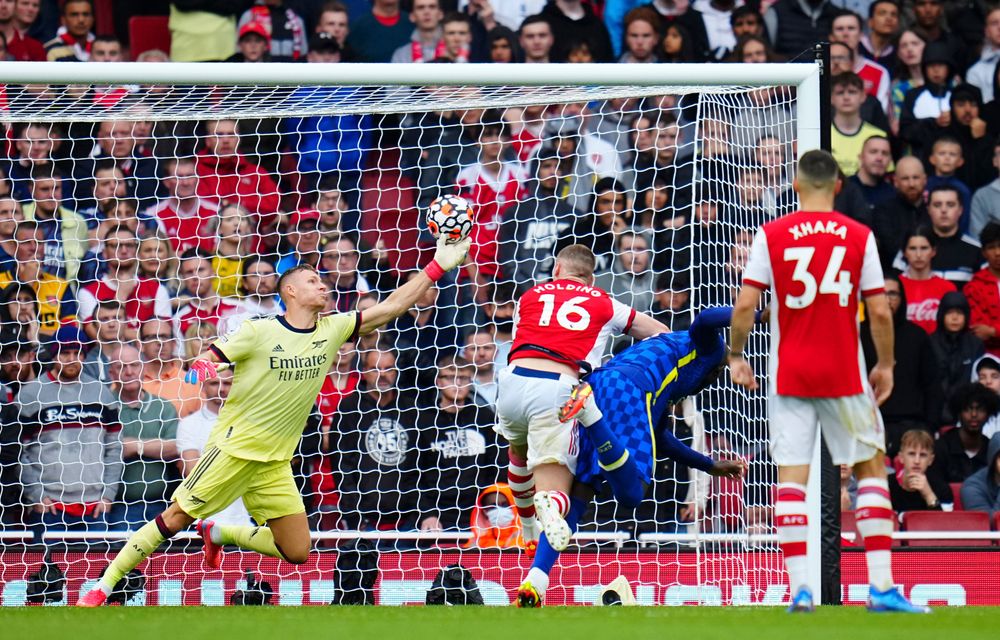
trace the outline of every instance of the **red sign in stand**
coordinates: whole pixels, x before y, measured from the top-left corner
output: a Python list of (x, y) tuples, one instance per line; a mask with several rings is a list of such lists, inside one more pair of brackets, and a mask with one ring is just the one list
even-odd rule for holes
[[(622, 573), (631, 581), (641, 604), (778, 605), (787, 600), (787, 588), (778, 556), (772, 553), (717, 554), (625, 552), (591, 553), (566, 553), (552, 574), (546, 605), (593, 604), (601, 587)], [(135, 604), (158, 605), (224, 605), (235, 590), (243, 587), (247, 568), (272, 585), (279, 606), (324, 605), (333, 599), (336, 553), (314, 553), (305, 565), (295, 566), (249, 553), (229, 553), (220, 571), (204, 569), (201, 554), (157, 554), (140, 567), (147, 577), (146, 593)], [(433, 578), (441, 568), (458, 561), (472, 571), (488, 604), (508, 604), (530, 563), (521, 554), (443, 550), (426, 550), (419, 552), (383, 553), (380, 560), (380, 578), (376, 588), (376, 602), (385, 605), (421, 604)], [(995, 577), (1000, 574), (1000, 552), (924, 550), (894, 554), (894, 577), (913, 601), (935, 605), (1000, 605), (1000, 591), (995, 586)], [(42, 561), (41, 553), (0, 552), (0, 602), (7, 607), (26, 604), (27, 576), (36, 571)], [(111, 557), (103, 553), (53, 553), (53, 559), (67, 574), (67, 602), (73, 605), (81, 592), (89, 589)], [(847, 551), (841, 556), (844, 604), (863, 604), (867, 589), (864, 553)]]

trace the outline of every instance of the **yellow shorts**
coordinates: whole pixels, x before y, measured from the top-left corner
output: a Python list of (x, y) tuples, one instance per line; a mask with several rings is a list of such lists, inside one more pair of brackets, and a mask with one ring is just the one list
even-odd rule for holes
[(206, 449), (191, 473), (175, 491), (172, 498), (190, 516), (200, 519), (208, 518), (226, 508), (236, 499), (242, 497), (248, 512), (261, 525), (272, 519), (304, 512), (305, 508), (300, 493), (293, 477), (289, 461), (273, 461), (263, 462), (233, 457), (211, 445)]

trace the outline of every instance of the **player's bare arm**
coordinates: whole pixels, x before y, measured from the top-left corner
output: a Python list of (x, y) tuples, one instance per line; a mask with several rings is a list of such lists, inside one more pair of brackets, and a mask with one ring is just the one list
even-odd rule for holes
[(744, 357), (743, 352), (751, 329), (754, 323), (756, 310), (763, 292), (760, 288), (745, 283), (741, 289), (733, 309), (731, 327), (731, 351), (729, 357), (729, 364), (730, 372), (733, 383), (751, 390), (758, 388), (753, 369)]
[(438, 242), (434, 260), (425, 270), (398, 288), (384, 300), (364, 312), (359, 330), (359, 335), (366, 335), (406, 313), (441, 276), (463, 263), (472, 241), (467, 238), (457, 243), (450, 244), (446, 242), (446, 237), (442, 235)]
[(877, 356), (877, 362), (868, 377), (879, 406), (886, 401), (891, 394), (893, 389), (894, 345), (893, 318), (887, 297), (883, 291), (865, 298), (866, 310), (869, 318), (871, 333)]
[(663, 333), (669, 333), (670, 329), (661, 322), (645, 314), (637, 313), (634, 318), (630, 329), (627, 334), (636, 339), (641, 340)]

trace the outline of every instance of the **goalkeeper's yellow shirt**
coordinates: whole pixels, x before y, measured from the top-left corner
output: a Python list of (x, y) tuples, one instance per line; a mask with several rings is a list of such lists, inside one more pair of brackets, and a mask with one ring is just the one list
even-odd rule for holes
[(233, 365), (234, 376), (231, 389), (208, 441), (232, 457), (260, 461), (290, 460), (296, 450), (308, 417), (340, 346), (357, 335), (362, 319), (358, 312), (320, 318), (314, 329), (295, 329), (281, 316), (245, 320), (236, 330), (214, 342), (210, 348), (219, 359)]

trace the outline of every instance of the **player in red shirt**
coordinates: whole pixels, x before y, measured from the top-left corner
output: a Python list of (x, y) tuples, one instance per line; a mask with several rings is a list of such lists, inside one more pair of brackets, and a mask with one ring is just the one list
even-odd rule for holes
[(937, 329), (937, 315), (941, 300), (946, 293), (958, 290), (953, 283), (933, 273), (931, 263), (936, 254), (937, 239), (931, 229), (926, 227), (919, 227), (907, 234), (903, 246), (903, 254), (908, 267), (899, 277), (907, 303), (906, 319), (921, 327), (930, 335)]
[[(858, 481), (857, 528), (864, 541), (870, 585), (868, 607), (874, 611), (924, 612), (928, 609), (910, 604), (895, 588), (891, 568), (893, 517), (884, 463), (885, 434), (878, 406), (890, 395), (893, 385), (893, 322), (873, 233), (866, 227), (833, 210), (834, 198), (842, 186), (836, 161), (825, 151), (813, 150), (802, 155), (793, 185), (800, 198), (801, 210), (763, 225), (755, 237), (732, 319), (730, 367), (733, 383), (755, 389), (754, 372), (742, 354), (764, 289), (772, 289), (770, 308), (771, 350), (769, 361), (768, 396), (771, 454), (779, 469), (775, 524), (793, 595), (790, 611), (813, 611), (813, 597), (808, 585), (806, 487), (818, 424), (835, 464), (852, 465)], [(858, 312), (859, 298), (864, 298), (878, 360), (868, 379), (859, 339)]]
[(572, 484), (578, 451), (576, 425), (562, 424), (558, 419), (558, 410), (578, 381), (581, 370), (588, 371), (600, 366), (609, 336), (624, 333), (640, 340), (669, 330), (665, 325), (614, 300), (603, 290), (593, 286), (596, 259), (592, 251), (583, 245), (570, 245), (557, 254), (552, 281), (536, 285), (523, 294), (517, 304), (514, 336), (507, 367), (498, 376), (497, 431), (510, 442), (508, 478), (522, 524), (526, 543), (537, 540), (536, 515), (552, 547), (560, 552), (568, 545), (571, 532), (564, 519), (569, 507), (568, 492)]

